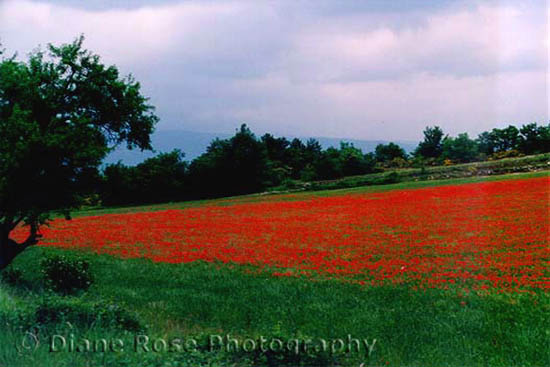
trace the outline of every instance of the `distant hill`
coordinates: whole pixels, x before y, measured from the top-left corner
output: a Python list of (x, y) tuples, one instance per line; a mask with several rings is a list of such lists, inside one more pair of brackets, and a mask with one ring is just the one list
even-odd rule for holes
[[(161, 152), (169, 152), (175, 149), (179, 149), (185, 153), (185, 160), (191, 160), (205, 152), (210, 142), (217, 137), (223, 139), (231, 137), (234, 134), (212, 133), (206, 133), (177, 130), (156, 131), (152, 136), (152, 145), (156, 152), (133, 150), (129, 150), (124, 147), (120, 147), (107, 156), (104, 162), (106, 164), (120, 161), (127, 165), (135, 165)], [(337, 138), (315, 137), (325, 149), (331, 146), (335, 147), (339, 147), (341, 140), (352, 143), (366, 153), (374, 150), (377, 144), (386, 143), (390, 141), (376, 140), (361, 140), (341, 138)], [(402, 147), (405, 151), (410, 152), (417, 146), (418, 142), (406, 141), (393, 141)], [(302, 141), (306, 142), (308, 138), (299, 137)], [(287, 136), (287, 140), (295, 138)]]

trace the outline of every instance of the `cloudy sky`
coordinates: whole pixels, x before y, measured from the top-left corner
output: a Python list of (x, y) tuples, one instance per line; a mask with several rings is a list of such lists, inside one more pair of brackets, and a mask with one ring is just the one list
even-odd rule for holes
[(412, 0), (339, 1), (317, 0), (241, 1), (237, 0), (187, 1), (136, 0), (132, 1), (90, 1), (74, 0), (36, 1), (0, 0), (0, 41), (8, 51), (17, 51), (22, 58), (36, 46), (69, 42), (82, 33), (86, 36), (85, 47), (99, 54), (105, 63), (117, 65), (124, 74), (133, 73), (161, 117), (158, 130), (176, 129), (221, 133), (231, 132), (244, 121), (257, 133), (270, 132), (283, 135), (341, 137), (361, 139), (418, 140), (425, 125), (438, 124), (451, 134), (466, 131), (471, 134), (510, 123), (547, 122), (549, 118), (549, 5), (547, 1), (444, 1)]

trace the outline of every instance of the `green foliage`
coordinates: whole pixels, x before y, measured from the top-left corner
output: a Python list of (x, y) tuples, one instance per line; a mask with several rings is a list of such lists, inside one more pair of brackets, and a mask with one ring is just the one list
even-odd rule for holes
[(478, 146), (475, 140), (470, 139), (467, 133), (461, 133), (456, 138), (448, 137), (444, 137), (442, 145), (442, 159), (448, 159), (454, 162), (471, 162), (476, 160), (478, 156)]
[(479, 151), (487, 156), (491, 155), (495, 150), (495, 145), (494, 136), (491, 132), (485, 131), (478, 135), (477, 142)]
[[(424, 130), (424, 139), (418, 146), (413, 154), (416, 159), (423, 158), (426, 165), (430, 165), (426, 159), (429, 158), (439, 164), (445, 159), (450, 159), (454, 162), (470, 162), (476, 160), (484, 160), (496, 153), (511, 151), (517, 151), (521, 154), (537, 154), (550, 152), (550, 126), (538, 126), (535, 122), (518, 128), (512, 125), (502, 129), (496, 128), (480, 133), (475, 141), (460, 133), (456, 138), (447, 136), (443, 139), (443, 131), (438, 126), (428, 127)], [(507, 157), (518, 156), (511, 153), (502, 155)], [(416, 160), (413, 165), (418, 166)]]
[(502, 151), (496, 152), (490, 155), (489, 160), (497, 160), (501, 159), (519, 157), (523, 156), (523, 154), (517, 150), (515, 149), (511, 149), (513, 150)]
[(525, 154), (536, 154), (541, 153), (550, 152), (550, 123), (546, 126), (539, 126), (535, 123), (531, 123), (523, 126), (519, 129), (522, 137), (518, 147), (521, 152)]
[[(376, 171), (374, 153), (363, 154), (361, 150), (348, 143), (342, 142), (339, 148), (323, 149), (317, 140), (311, 138), (304, 144), (300, 139), (294, 139), (290, 142), (284, 138), (276, 138), (267, 133), (258, 140), (246, 125), (242, 125), (233, 137), (228, 139), (217, 139), (212, 142), (205, 153), (195, 159), (188, 165), (183, 159), (183, 154), (178, 151), (157, 155), (132, 168), (119, 163), (108, 165), (104, 169), (100, 195), (104, 205), (117, 205), (162, 202), (202, 198), (208, 198), (252, 193), (275, 187), (289, 187), (288, 183), (300, 180), (308, 181), (339, 178), (345, 176), (365, 174)], [(399, 147), (399, 156), (405, 154)]]
[(523, 154), (537, 154), (550, 152), (550, 124), (546, 126), (543, 125), (539, 126), (535, 123), (530, 123), (523, 126), (519, 129), (511, 125), (503, 129), (493, 129), (489, 132), (484, 132), (479, 135), (477, 140), (480, 152), (490, 156), (494, 153), (504, 152), (512, 150), (516, 150)]
[(413, 155), (417, 157), (432, 158), (438, 158), (441, 154), (443, 150), (442, 141), (444, 134), (442, 130), (439, 126), (435, 126), (431, 127), (427, 126), (423, 132), (424, 136), (424, 140), (420, 142)]
[(298, 181), (288, 178), (284, 180), (278, 188), (282, 190), (293, 190), (301, 188), (303, 185)]
[(72, 294), (89, 288), (93, 281), (92, 273), (90, 269), (89, 264), (86, 260), (73, 258), (62, 255), (47, 257), (41, 260), (40, 265), (45, 284), (51, 290), (64, 294)]
[(321, 180), (341, 178), (339, 177), (358, 175), (373, 172), (375, 171), (375, 159), (373, 153), (363, 154), (361, 150), (353, 146), (353, 143), (341, 142), (339, 149), (330, 147), (323, 152), (314, 164), (314, 179)]
[(244, 123), (232, 138), (225, 140), (216, 139), (211, 143), (206, 152), (192, 162), (189, 169), (192, 189), (196, 197), (214, 197), (228, 195), (235, 195), (261, 191), (265, 188), (269, 176), (267, 154), (263, 145)]
[(169, 153), (163, 153), (148, 159), (134, 167), (125, 166), (119, 162), (105, 167), (101, 187), (102, 205), (120, 205), (136, 203), (150, 203), (183, 200), (187, 198), (189, 189), (187, 179), (188, 164), (183, 160), (184, 154), (177, 149)]
[(265, 148), (266, 156), (267, 154), (269, 176), (268, 181), (271, 186), (276, 186), (282, 184), (282, 182), (291, 177), (292, 169), (288, 164), (288, 148), (290, 143), (285, 137), (277, 138), (268, 133), (263, 135), (260, 139)]
[(393, 159), (388, 163), (389, 168), (390, 167), (401, 168), (405, 168), (410, 166), (411, 164), (409, 161), (401, 157), (397, 157)]
[(401, 147), (391, 141), (390, 143), (386, 144), (380, 144), (376, 146), (375, 151), (375, 157), (377, 161), (382, 163), (386, 165), (389, 165), (391, 161), (398, 158), (403, 160), (407, 160), (407, 155)]
[(373, 172), (372, 171), (374, 170), (375, 160), (372, 154), (363, 154), (361, 150), (355, 147), (354, 147), (352, 143), (341, 142), (340, 150), (339, 154), (341, 163), (342, 176), (350, 176)]
[(519, 134), (519, 130), (514, 126), (511, 125), (506, 128), (502, 129), (493, 129), (491, 133), (492, 135), (494, 147), (495, 151), (504, 151), (513, 149), (517, 148), (521, 139)]

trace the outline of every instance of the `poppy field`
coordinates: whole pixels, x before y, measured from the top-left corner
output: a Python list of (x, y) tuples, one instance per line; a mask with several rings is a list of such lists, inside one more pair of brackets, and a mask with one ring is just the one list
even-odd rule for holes
[[(550, 290), (550, 177), (540, 177), (369, 193), (357, 191), (327, 196), (308, 196), (292, 195), (268, 197), (250, 202), (225, 200), (190, 208), (78, 217), (70, 221), (58, 219), (42, 230), (44, 240), (41, 245), (75, 249), (84, 249), (129, 258), (146, 257), (156, 262), (184, 263), (200, 261), (253, 266), (246, 269), (266, 270), (279, 277), (328, 277), (365, 285), (409, 284), (414, 288), (445, 288), (458, 286), (466, 290), (484, 290), (502, 292), (529, 292)], [(25, 233), (21, 230), (15, 234), (23, 237)]]

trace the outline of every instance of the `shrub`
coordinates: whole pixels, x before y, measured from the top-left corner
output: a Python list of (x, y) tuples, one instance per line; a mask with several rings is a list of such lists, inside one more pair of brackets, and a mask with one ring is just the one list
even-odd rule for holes
[(515, 149), (511, 149), (513, 150), (502, 151), (494, 153), (489, 157), (489, 160), (497, 160), (507, 158), (520, 157), (525, 155)]
[(395, 157), (397, 158), (393, 158), (389, 163), (389, 167), (404, 168), (410, 167), (410, 162), (400, 157)]
[(284, 189), (291, 190), (300, 188), (302, 185), (298, 181), (290, 179), (285, 179), (281, 184), (280, 186)]
[(401, 180), (398, 173), (394, 171), (390, 173), (381, 178), (377, 184), (388, 184), (397, 183), (401, 181)]
[(64, 294), (73, 294), (79, 291), (88, 289), (94, 280), (87, 261), (80, 259), (75, 259), (69, 258), (63, 255), (57, 255), (45, 258), (40, 262), (41, 270), (46, 286), (53, 291)]

